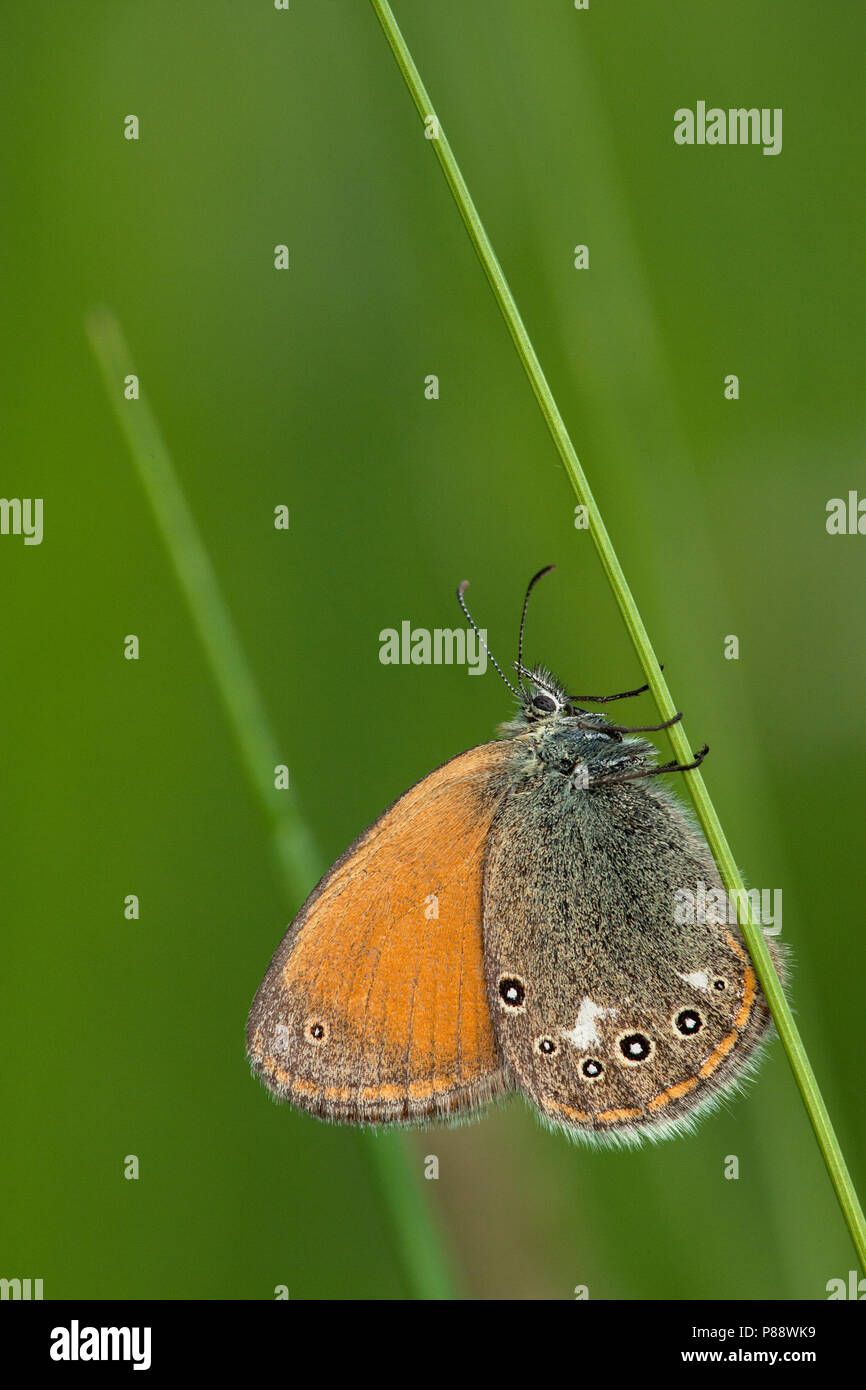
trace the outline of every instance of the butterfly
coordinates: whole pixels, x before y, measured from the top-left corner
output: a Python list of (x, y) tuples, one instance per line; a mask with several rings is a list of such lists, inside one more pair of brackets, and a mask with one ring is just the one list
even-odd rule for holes
[[(683, 914), (682, 904), (727, 901), (718, 870), (697, 825), (657, 775), (696, 768), (708, 751), (705, 745), (689, 764), (658, 763), (655, 746), (639, 736), (677, 722), (628, 728), (582, 706), (639, 696), (648, 686), (610, 696), (573, 696), (545, 667), (523, 665), (523, 641), (529, 595), (550, 566), (532, 577), (524, 601), (514, 687), (490, 656), (518, 703), (496, 739), (453, 757), (402, 794), (339, 858), (307, 899), (278, 948), (250, 1008), (246, 1047), (253, 1071), (276, 1097), (324, 1120), (374, 1126), (471, 1118), (493, 1099), (520, 1090), (548, 1125), (591, 1143), (630, 1144), (678, 1133), (751, 1072), (771, 1025), (770, 1013), (735, 919), (719, 908)], [(777, 943), (768, 943), (779, 970), (785, 964)], [(465, 581), (457, 598), (477, 633), (464, 599)]]

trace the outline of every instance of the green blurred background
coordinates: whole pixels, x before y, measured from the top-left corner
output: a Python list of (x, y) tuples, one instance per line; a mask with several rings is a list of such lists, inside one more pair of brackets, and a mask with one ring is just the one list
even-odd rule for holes
[[(226, 715), (83, 331), (84, 311), (105, 302), (119, 315), (276, 729), (303, 813), (327, 863), (404, 788), (453, 754), (487, 738), (512, 705), (493, 671), (379, 664), (381, 628), (456, 626), (458, 580), (502, 663), (512, 660), (524, 584), (542, 564), (558, 564), (533, 601), (527, 649), (579, 690), (622, 689), (643, 679), (565, 476), (485, 280), (371, 7), (356, 0), (261, 4), (86, 1), (6, 6), (3, 96), (7, 154), (3, 495), (45, 498), (43, 545), (1, 536), (4, 675), (4, 1015), (2, 1276), (43, 1277), (46, 1297), (270, 1298), (279, 1283), (295, 1298), (416, 1297), (404, 1246), (423, 1235), (395, 1222), (379, 1159), (405, 1146), (421, 1200), (429, 1203), (460, 1294), (474, 1298), (625, 1298), (818, 1298), (854, 1265), (853, 1251), (779, 1043), (752, 1087), (689, 1137), (633, 1153), (589, 1152), (543, 1130), (518, 1098), (469, 1127), (372, 1138), (277, 1107), (249, 1074), (242, 1047), (246, 1009), (302, 893), (287, 901)], [(521, 307), (694, 742), (712, 745), (705, 777), (748, 883), (782, 891), (798, 1021), (856, 1180), (863, 1181), (864, 761), (864, 538), (825, 533), (826, 501), (862, 487), (863, 139), (860, 7), (783, 2), (633, 5), (394, 0), (395, 10)], [(784, 108), (784, 149), (675, 147), (672, 112), (697, 103)], [(122, 659), (125, 634), (140, 635), (141, 660)], [(273, 246), (290, 246), (291, 270), (273, 270)], [(272, 529), (276, 504), (291, 507), (290, 531)], [(423, 1182), (424, 1155), (440, 1157), (439, 1181)], [(572, 268), (575, 244), (590, 245), (590, 270)], [(124, 920), (126, 894), (140, 894), (141, 920)], [(728, 372), (740, 375), (740, 401), (722, 397)], [(124, 1155), (139, 1155), (141, 1179), (124, 1180)], [(725, 635), (739, 635), (740, 660), (723, 659)], [(127, 114), (139, 115), (141, 139), (122, 138)], [(424, 399), (427, 374), (439, 375), (440, 400)]]

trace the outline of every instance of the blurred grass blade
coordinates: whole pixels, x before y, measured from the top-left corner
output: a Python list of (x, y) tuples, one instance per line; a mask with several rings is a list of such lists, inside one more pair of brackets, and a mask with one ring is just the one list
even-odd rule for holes
[[(564, 422), (505, 277), (446, 136), (442, 122), (429, 97), (387, 0), (370, 0), (422, 121), (435, 116), (437, 135), (428, 142), (434, 150), (497, 301), (578, 500), (587, 507), (590, 532), (663, 721), (673, 718), (677, 711), (645, 627)], [(736, 903), (743, 934), (770, 1007), (861, 1263), (866, 1269), (866, 1221), (821, 1092), (758, 924), (754, 921), (743, 881), (699, 769), (683, 774), (727, 891)], [(667, 731), (679, 763), (692, 762), (692, 748), (680, 722)]]
[[(174, 566), (239, 748), (242, 762), (270, 828), (273, 849), (288, 902), (303, 900), (327, 867), (305, 823), (293, 791), (276, 792), (272, 779), (273, 766), (285, 762), (284, 750), (273, 729), (192, 511), (185, 497), (154, 414), (144, 394), (138, 401), (125, 401), (121, 390), (124, 377), (133, 371), (131, 355), (116, 316), (104, 306), (88, 312), (85, 325), (109, 397)], [(448, 1299), (456, 1296), (444, 1250), (424, 1191), (414, 1171), (417, 1161), (404, 1134), (396, 1132), (379, 1135), (364, 1134), (399, 1242), (411, 1286), (419, 1299)]]

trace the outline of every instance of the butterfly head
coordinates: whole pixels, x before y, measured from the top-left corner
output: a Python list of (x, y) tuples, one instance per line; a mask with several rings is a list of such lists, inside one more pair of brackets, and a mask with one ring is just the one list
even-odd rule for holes
[(579, 717), (583, 720), (597, 722), (601, 728), (606, 722), (603, 715), (580, 709), (573, 701), (557, 678), (542, 665), (529, 669), (516, 662), (515, 666), (520, 682), (519, 696), (521, 704), (520, 717), (528, 723), (534, 723), (542, 720)]
[(539, 665), (531, 670), (524, 667), (519, 663), (514, 663), (520, 679), (521, 716), (529, 723), (558, 716), (570, 717), (575, 712), (567, 694), (562, 686), (551, 673)]
[(560, 681), (544, 666), (527, 668), (515, 662), (521, 688), (516, 693), (520, 703), (517, 714), (501, 730), (511, 734), (523, 732), (529, 727), (538, 730), (545, 726), (552, 734), (555, 729), (579, 729), (590, 736), (607, 733), (612, 740), (620, 742), (620, 735), (610, 727), (604, 715), (598, 712), (581, 708), (568, 693)]

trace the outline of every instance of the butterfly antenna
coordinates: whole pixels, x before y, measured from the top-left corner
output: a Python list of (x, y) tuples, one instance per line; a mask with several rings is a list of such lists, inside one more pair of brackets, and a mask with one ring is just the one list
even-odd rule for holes
[(518, 654), (516, 666), (521, 684), (521, 690), (523, 690), (523, 675), (528, 674), (522, 664), (525, 627), (530, 596), (535, 584), (545, 575), (554, 569), (556, 565), (549, 565), (535, 574), (530, 581), (527, 588), (524, 601), (519, 633)]
[(484, 649), (501, 678), (518, 700), (522, 700), (521, 692), (515, 689), (504, 673), (501, 667), (494, 657), (470, 613), (463, 597), (465, 590), (469, 586), (469, 581), (462, 581), (457, 590), (457, 599), (468, 622), (475, 632)]

